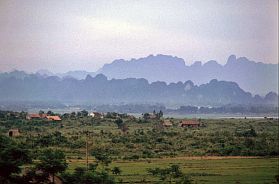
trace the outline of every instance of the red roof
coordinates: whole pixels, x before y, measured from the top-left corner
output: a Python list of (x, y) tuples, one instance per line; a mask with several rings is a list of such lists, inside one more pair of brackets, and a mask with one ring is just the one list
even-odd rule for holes
[(46, 115), (47, 119), (55, 121), (61, 121), (61, 118), (58, 116), (47, 116)]
[(30, 118), (41, 118), (40, 114), (28, 114), (27, 116)]

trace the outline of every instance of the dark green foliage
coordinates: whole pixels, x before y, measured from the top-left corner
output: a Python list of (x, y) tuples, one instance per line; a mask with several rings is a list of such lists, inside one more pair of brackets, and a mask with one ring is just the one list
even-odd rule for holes
[(159, 119), (163, 117), (163, 112), (161, 110), (157, 113), (154, 109), (153, 112), (154, 113), (143, 113), (142, 115), (142, 119), (139, 119), (138, 123), (150, 123), (151, 121), (158, 120), (156, 121), (161, 120)]
[(128, 131), (129, 129), (126, 123), (124, 123), (124, 121), (120, 118), (119, 118), (114, 121), (114, 122), (123, 133), (124, 131), (124, 133)]
[(74, 172), (75, 173), (63, 173), (61, 176), (64, 182), (64, 183), (71, 184), (91, 184), (95, 183), (110, 184), (114, 184), (115, 182), (114, 178), (111, 176), (110, 176), (108, 172), (104, 171), (99, 172), (90, 170), (88, 171), (87, 172), (85, 168), (76, 168)]
[(96, 171), (97, 167), (98, 167), (98, 163), (94, 164), (90, 163), (89, 166), (88, 170), (89, 169), (91, 171)]
[(106, 117), (107, 118), (114, 119), (118, 118), (118, 113), (114, 112), (107, 112)]
[(163, 113), (160, 109), (159, 113), (156, 114), (159, 119), (163, 117)]
[(192, 182), (191, 178), (187, 175), (184, 175), (175, 183), (180, 184), (191, 184)]
[(85, 117), (88, 116), (88, 111), (84, 110), (81, 111), (81, 116)]
[(36, 167), (37, 169), (49, 174), (54, 178), (54, 176), (55, 174), (63, 172), (67, 168), (68, 164), (67, 164), (64, 152), (63, 152), (59, 150), (46, 149), (48, 150), (44, 150), (39, 157), (40, 162), (36, 165)]
[(115, 167), (113, 168), (112, 169), (112, 173), (116, 175), (122, 174), (120, 173), (122, 172), (121, 169), (119, 167)]
[(104, 150), (106, 149), (98, 148), (94, 148), (96, 149), (92, 150), (91, 154), (96, 158), (98, 162), (102, 164), (104, 166), (108, 166), (108, 164), (110, 164), (112, 160), (111, 159), (110, 155), (109, 155), (108, 151)]
[(126, 160), (137, 160), (141, 157), (140, 156), (135, 154), (133, 155), (124, 157), (123, 159)]
[(51, 111), (49, 111), (48, 110), (47, 115), (53, 115), (55, 114)]
[(0, 135), (0, 183), (9, 183), (9, 181), (13, 180), (13, 178), (12, 174), (19, 174), (21, 171), (20, 165), (21, 166), (24, 164), (31, 163), (31, 159), (27, 150), (23, 148), (23, 147), (12, 140), (10, 138)]
[(170, 167), (161, 169), (161, 168), (148, 169), (147, 171), (154, 176), (156, 176), (160, 178), (160, 180), (164, 181), (168, 180), (170, 184), (173, 181), (175, 181), (175, 183), (191, 183), (191, 181), (188, 176), (184, 175), (181, 170), (179, 166), (180, 165), (171, 165)]
[(247, 130), (236, 130), (236, 134), (237, 136), (250, 137), (256, 137), (257, 135), (257, 134), (254, 128), (252, 126)]
[(124, 124), (123, 120), (120, 118), (117, 119), (113, 122), (118, 126), (119, 130)]

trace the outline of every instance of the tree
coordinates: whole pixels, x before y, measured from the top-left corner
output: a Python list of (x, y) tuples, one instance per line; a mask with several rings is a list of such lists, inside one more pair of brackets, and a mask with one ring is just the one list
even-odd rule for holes
[(150, 119), (150, 114), (148, 113), (144, 113), (143, 116), (144, 121), (148, 121), (146, 120)]
[(119, 130), (124, 123), (122, 119), (120, 118), (117, 119), (113, 122), (118, 126)]
[(246, 136), (249, 137), (249, 136), (252, 137), (256, 137), (257, 135), (257, 134), (254, 128), (251, 126), (250, 130), (246, 132)]
[(8, 137), (0, 135), (0, 183), (9, 183), (9, 181), (13, 180), (13, 175), (21, 172), (21, 168), (19, 167), (24, 164), (31, 163), (31, 159), (27, 150), (23, 148)]
[(112, 173), (116, 175), (122, 174), (120, 173), (122, 172), (119, 167), (115, 167), (112, 169)]
[(95, 172), (98, 166), (98, 163), (95, 164), (91, 163), (90, 162), (88, 170)]
[(158, 114), (158, 115), (159, 120), (162, 116), (163, 118), (163, 112), (160, 110)]
[(115, 182), (114, 178), (107, 172), (103, 170), (103, 171), (100, 172), (89, 170), (87, 172), (85, 168), (76, 168), (74, 172), (75, 173), (64, 173), (61, 175), (64, 183), (71, 184), (88, 184), (95, 183), (110, 184), (114, 184)]
[(48, 149), (44, 151), (43, 151), (41, 155), (39, 157), (40, 162), (37, 165), (37, 169), (42, 170), (42, 171), (47, 173), (52, 176), (52, 181), (54, 184), (54, 177), (56, 173), (60, 173), (64, 171), (67, 167), (67, 165), (64, 152), (63, 152), (59, 150), (54, 150)]
[(175, 165), (171, 165), (169, 169), (170, 174), (175, 178), (178, 177), (182, 176), (182, 171), (180, 169), (179, 165), (173, 164)]
[(125, 124), (121, 118), (119, 118), (115, 120), (114, 123), (118, 126), (119, 130), (120, 128), (122, 132), (125, 133), (129, 130), (128, 125), (127, 127), (126, 122)]
[(65, 119), (69, 118), (71, 114), (67, 113), (64, 113), (62, 116), (63, 119)]
[(192, 182), (192, 181), (189, 176), (185, 175), (183, 175), (177, 183), (182, 184), (191, 184)]
[(75, 118), (76, 116), (76, 112), (71, 112), (70, 116), (71, 118)]
[(51, 111), (49, 111), (48, 110), (47, 115), (53, 115), (55, 114)]
[(77, 117), (82, 117), (82, 113), (81, 112), (77, 112)]
[(94, 149), (91, 153), (93, 157), (94, 156), (97, 160), (97, 162), (101, 162), (100, 163), (104, 166), (102, 167), (107, 166), (111, 163), (111, 159), (106, 150), (100, 148), (96, 148), (98, 149)]
[(156, 115), (156, 111), (154, 109), (153, 111), (153, 115)]
[(120, 128), (123, 133), (126, 133), (129, 129), (127, 125), (125, 124), (127, 123), (123, 123)]
[(40, 110), (39, 113), (40, 115), (44, 114), (44, 111)]
[(27, 115), (27, 113), (23, 111), (21, 111), (19, 115), (21, 119), (25, 119)]
[(160, 178), (160, 180), (165, 181), (169, 178), (169, 182), (172, 183), (173, 179), (176, 180), (176, 183), (190, 184), (191, 182), (191, 181), (187, 175), (184, 175), (180, 169), (179, 165), (171, 165), (170, 167), (161, 169), (162, 168), (148, 169), (147, 171), (154, 176), (156, 176)]
[(75, 173), (80, 176), (81, 175), (82, 175), (86, 172), (86, 168), (82, 167), (78, 167), (76, 168), (75, 169)]
[(88, 115), (88, 111), (84, 110), (82, 110), (81, 113), (83, 117), (89, 116)]

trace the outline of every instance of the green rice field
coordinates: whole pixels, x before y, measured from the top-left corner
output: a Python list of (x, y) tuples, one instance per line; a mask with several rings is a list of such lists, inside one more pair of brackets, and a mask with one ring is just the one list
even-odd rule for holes
[[(179, 165), (184, 173), (189, 175), (194, 183), (201, 184), (217, 184), (215, 183), (234, 184), (238, 183), (245, 184), (266, 184), (277, 183), (275, 176), (279, 174), (279, 159), (277, 158), (244, 157), (179, 157), (175, 158), (170, 158), (152, 159), (132, 161), (114, 161), (110, 166), (111, 168), (117, 166), (122, 170), (122, 173), (116, 177), (118, 182), (125, 181), (122, 183), (160, 183), (159, 179), (149, 174), (146, 169), (158, 167), (163, 168), (173, 164)], [(78, 166), (85, 166), (85, 160), (72, 160), (70, 163), (69, 171)], [(91, 160), (88, 162), (92, 163), (95, 161)]]

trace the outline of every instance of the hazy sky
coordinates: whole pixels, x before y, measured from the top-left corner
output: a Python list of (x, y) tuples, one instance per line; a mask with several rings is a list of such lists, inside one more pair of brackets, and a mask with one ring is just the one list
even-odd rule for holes
[(0, 71), (5, 71), (15, 69), (30, 71), (41, 69), (48, 69), (55, 72), (61, 72), (71, 70), (81, 70), (95, 71), (104, 64), (120, 58), (126, 59), (142, 57), (152, 54), (163, 54), (174, 55), (185, 59), (187, 65), (197, 60), (204, 62), (213, 59), (225, 64), (227, 57), (231, 54), (248, 57), (250, 59), (267, 63), (278, 63), (278, 0), (185, 0), (179, 1), (171, 0), (145, 0), (118, 1), (102, 0), (97, 1), (91, 0), (87, 1), (79, 0), (15, 0), (0, 0)]

